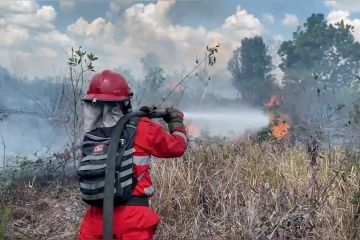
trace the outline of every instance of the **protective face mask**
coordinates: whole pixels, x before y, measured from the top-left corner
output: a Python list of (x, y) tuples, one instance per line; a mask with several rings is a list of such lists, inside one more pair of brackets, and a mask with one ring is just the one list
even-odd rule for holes
[(121, 104), (112, 102), (97, 102), (96, 104), (92, 103), (85, 102), (84, 107), (84, 128), (85, 132), (91, 131), (97, 128), (106, 127), (110, 127), (114, 126), (119, 119), (123, 116), (123, 112)]
[(113, 127), (123, 114), (120, 106), (118, 103), (105, 103), (103, 107), (102, 118), (103, 119), (102, 123), (98, 124), (98, 127)]

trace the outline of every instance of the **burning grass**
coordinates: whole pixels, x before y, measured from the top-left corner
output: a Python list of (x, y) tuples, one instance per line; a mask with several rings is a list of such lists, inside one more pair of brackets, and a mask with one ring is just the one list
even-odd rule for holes
[[(259, 144), (250, 141), (245, 143), (212, 145), (202, 144), (189, 148), (183, 158), (175, 159), (156, 159), (153, 168), (153, 173), (157, 191), (152, 200), (152, 205), (163, 218), (158, 228), (156, 239), (162, 240), (177, 239), (195, 240), (236, 239), (359, 239), (360, 220), (359, 159), (352, 156), (342, 149), (333, 149), (329, 151), (318, 151), (317, 162), (313, 163), (314, 154), (305, 146), (288, 146), (267, 142)], [(2, 205), (11, 209), (11, 218), (7, 225), (7, 239), (71, 239), (75, 236), (79, 221), (84, 209), (84, 204), (78, 199), (76, 184), (54, 192), (49, 188), (36, 190), (30, 189), (12, 190), (10, 195), (2, 199)]]
[(280, 115), (276, 121), (272, 121), (271, 126), (271, 130), (272, 134), (275, 138), (280, 139), (287, 137), (289, 134), (290, 125), (288, 124), (284, 118)]

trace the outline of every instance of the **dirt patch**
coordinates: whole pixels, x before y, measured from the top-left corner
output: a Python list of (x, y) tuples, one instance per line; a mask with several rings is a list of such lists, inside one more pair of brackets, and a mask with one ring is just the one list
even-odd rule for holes
[(12, 211), (12, 218), (7, 226), (6, 237), (5, 239), (45, 239), (49, 240), (66, 239), (75, 239), (78, 232), (78, 226), (82, 216), (83, 216), (86, 206), (79, 197), (77, 187), (75, 184), (59, 190), (51, 191), (51, 188), (40, 190), (24, 188), (23, 191), (18, 198), (16, 196), (20, 189), (10, 191), (8, 197), (7, 206)]

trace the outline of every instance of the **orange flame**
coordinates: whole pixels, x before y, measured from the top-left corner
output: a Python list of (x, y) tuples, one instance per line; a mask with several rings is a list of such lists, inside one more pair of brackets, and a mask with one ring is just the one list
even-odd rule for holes
[(277, 138), (277, 139), (281, 139), (285, 137), (289, 134), (290, 125), (284, 120), (282, 116), (279, 116), (278, 118), (271, 127), (272, 132), (273, 136)]
[(270, 122), (271, 132), (272, 134), (275, 138), (280, 139), (285, 137), (289, 134), (290, 126), (286, 120), (283, 116), (278, 110), (278, 108), (280, 104), (280, 98), (276, 95), (272, 95), (269, 100), (269, 102), (265, 105), (269, 108), (270, 114), (269, 112), (271, 124)]

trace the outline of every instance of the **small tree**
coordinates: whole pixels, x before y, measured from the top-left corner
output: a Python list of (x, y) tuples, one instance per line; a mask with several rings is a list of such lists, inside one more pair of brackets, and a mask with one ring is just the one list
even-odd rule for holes
[(81, 118), (81, 114), (80, 108), (81, 98), (84, 94), (83, 88), (85, 83), (85, 74), (88, 72), (95, 72), (93, 62), (98, 59), (92, 52), (88, 53), (82, 49), (81, 45), (79, 48), (75, 50), (72, 48), (70, 53), (67, 58), (67, 63), (69, 67), (69, 76), (64, 78), (63, 79), (63, 87), (61, 100), (62, 112), (64, 120), (65, 126), (71, 138), (71, 146), (72, 158), (74, 162), (74, 168), (78, 167), (77, 166), (77, 153), (80, 145), (83, 122)]
[(242, 99), (249, 103), (262, 106), (272, 93), (273, 83), (274, 77), (272, 73), (273, 68), (271, 57), (268, 52), (268, 49), (263, 40), (262, 37), (254, 37), (252, 38), (246, 38), (241, 41), (241, 47), (236, 49), (231, 60), (229, 61), (228, 68), (232, 75), (233, 79), (233, 85), (241, 95)]
[(162, 68), (157, 67), (153, 69), (152, 69), (146, 74), (145, 79), (145, 84), (152, 93), (156, 92), (160, 88), (161, 88), (166, 78), (164, 76), (164, 72)]
[(141, 60), (145, 74), (145, 76), (144, 81), (140, 84), (143, 86), (139, 87), (142, 89), (137, 103), (139, 106), (143, 100), (154, 100), (154, 96), (159, 93), (159, 91), (166, 79), (165, 76), (164, 71), (160, 66), (160, 61), (158, 55), (157, 55), (153, 53), (149, 53), (145, 56)]

